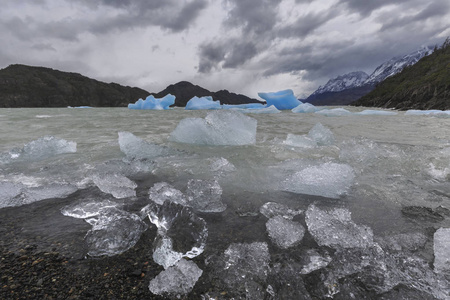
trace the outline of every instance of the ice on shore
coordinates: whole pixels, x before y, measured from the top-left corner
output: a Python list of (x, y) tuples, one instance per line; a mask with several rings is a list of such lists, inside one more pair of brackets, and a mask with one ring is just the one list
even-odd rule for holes
[(200, 97), (195, 96), (192, 98), (186, 103), (185, 110), (204, 110), (221, 109), (221, 106), (220, 101), (214, 101), (212, 97), (208, 96)]
[(304, 227), (300, 223), (286, 219), (282, 216), (275, 216), (266, 221), (266, 229), (269, 236), (272, 241), (279, 247), (285, 249), (296, 245), (302, 241), (305, 231)]
[(351, 114), (353, 113), (343, 108), (336, 108), (332, 109), (325, 109), (317, 111), (314, 113), (330, 117), (345, 116), (353, 115)]
[(182, 205), (187, 207), (187, 202), (185, 197), (183, 193), (172, 186), (168, 183), (164, 182), (160, 182), (154, 184), (149, 191), (149, 198), (156, 203), (160, 205), (164, 205), (164, 201), (168, 201)]
[(293, 108), (292, 111), (292, 112), (297, 113), (313, 113), (319, 110), (317, 107), (309, 103), (303, 103), (299, 105), (298, 106)]
[(107, 173), (103, 174), (95, 174), (91, 177), (93, 181), (102, 192), (109, 194), (118, 199), (130, 197), (135, 197), (136, 193), (135, 189), (137, 186), (137, 184), (126, 177), (120, 174), (116, 173)]
[(148, 96), (145, 100), (141, 99), (140, 99), (134, 103), (127, 104), (129, 109), (146, 110), (165, 110), (169, 109), (169, 107), (175, 103), (175, 96), (171, 95), (172, 94), (168, 94), (162, 98), (156, 98), (152, 95)]
[(63, 215), (75, 218), (86, 219), (94, 217), (100, 215), (102, 210), (112, 208), (118, 208), (121, 206), (119, 203), (108, 200), (97, 201), (92, 199), (78, 203), (79, 202), (65, 206), (60, 210)]
[(348, 165), (328, 162), (320, 165), (308, 167), (289, 176), (281, 183), (281, 189), (287, 191), (296, 193), (320, 196), (332, 198), (338, 198), (347, 193), (353, 183), (355, 176), (353, 169)]
[(194, 210), (202, 212), (221, 212), (225, 211), (227, 206), (223, 203), (221, 198), (222, 194), (222, 189), (217, 180), (208, 180), (192, 179), (188, 181), (186, 196), (187, 200), (187, 205), (193, 208)]
[(308, 137), (315, 141), (316, 142), (318, 146), (323, 146), (330, 145), (334, 144), (335, 140), (334, 135), (331, 131), (331, 130), (327, 128), (320, 123), (316, 123), (313, 127), (308, 133)]
[(149, 285), (149, 289), (153, 294), (179, 297), (188, 293), (192, 290), (198, 280), (201, 276), (203, 272), (194, 262), (183, 259), (181, 259), (178, 263), (171, 267), (170, 267), (163, 271), (150, 281)]
[(440, 272), (446, 272), (450, 274), (450, 228), (439, 228), (434, 234), (434, 257), (435, 255), (434, 265), (435, 271)]
[(317, 243), (321, 246), (327, 246), (335, 248), (366, 248), (373, 245), (373, 233), (370, 227), (355, 224), (351, 219), (351, 213), (346, 209), (338, 208), (327, 211), (319, 208), (314, 205), (310, 205), (307, 210), (305, 220), (309, 231)]
[(86, 235), (85, 240), (88, 246), (88, 254), (92, 256), (113, 256), (124, 252), (132, 247), (136, 244), (143, 232), (147, 229), (147, 225), (142, 221), (138, 215), (121, 210), (117, 208), (112, 207), (107, 209), (103, 209), (100, 214), (89, 219), (88, 222), (94, 226), (90, 229)]
[(45, 136), (43, 137), (25, 144), (23, 148), (16, 148), (6, 153), (0, 153), (0, 163), (9, 163), (17, 161), (34, 161), (43, 160), (58, 155), (68, 153), (75, 153), (77, 150), (77, 146), (76, 142), (68, 141), (51, 136)]
[(276, 92), (262, 93), (258, 93), (259, 96), (267, 102), (267, 107), (274, 105), (278, 110), (290, 110), (296, 107), (301, 104), (303, 103), (297, 99), (294, 95), (293, 91), (289, 89), (285, 90), (284, 90)]
[(140, 138), (129, 132), (119, 132), (118, 135), (119, 136), (118, 140), (120, 149), (128, 158), (133, 159), (153, 159), (159, 156), (163, 156), (168, 154), (169, 150), (166, 148), (146, 141)]
[(283, 204), (274, 202), (266, 202), (260, 209), (260, 213), (264, 215), (265, 217), (270, 219), (271, 218), (275, 217), (280, 216), (286, 219), (291, 220), (297, 215), (301, 214), (303, 212), (300, 210), (294, 210)]
[(204, 145), (241, 145), (254, 144), (256, 141), (256, 135), (257, 121), (254, 119), (243, 114), (229, 110), (221, 110), (217, 111), (209, 112), (205, 118), (187, 118), (182, 120), (171, 134), (169, 139), (174, 142)]
[(205, 220), (195, 215), (190, 208), (186, 207), (167, 201), (160, 205), (151, 203), (141, 210), (141, 217), (148, 216), (150, 220), (157, 228), (158, 235), (154, 242), (154, 247), (153, 258), (155, 262), (161, 265), (166, 269), (175, 264), (182, 258), (193, 258), (201, 254), (204, 250), (208, 234)]

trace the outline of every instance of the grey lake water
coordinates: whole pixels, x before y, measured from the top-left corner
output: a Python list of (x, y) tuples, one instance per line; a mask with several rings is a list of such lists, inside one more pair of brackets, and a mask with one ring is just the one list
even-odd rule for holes
[[(162, 111), (132, 110), (125, 108), (17, 108), (0, 110), (0, 234), (5, 237), (14, 223), (16, 239), (0, 239), (1, 247), (18, 250), (19, 237), (25, 236), (43, 250), (55, 248), (66, 256), (89, 260), (119, 255), (136, 246), (145, 231), (153, 253), (142, 253), (164, 268), (160, 274), (149, 279), (149, 289), (154, 295), (172, 298), (189, 297), (192, 288), (205, 299), (450, 299), (450, 115), (411, 115), (400, 112), (394, 115), (354, 114), (332, 116), (325, 114), (284, 112), (271, 114), (242, 113), (231, 111), (187, 111), (180, 108)], [(358, 113), (364, 108), (345, 108)]]

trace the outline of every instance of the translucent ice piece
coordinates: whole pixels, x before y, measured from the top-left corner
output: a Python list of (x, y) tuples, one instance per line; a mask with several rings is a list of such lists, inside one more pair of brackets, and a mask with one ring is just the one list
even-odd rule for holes
[(172, 239), (166, 236), (158, 236), (155, 247), (153, 251), (153, 255), (152, 255), (154, 262), (162, 266), (166, 269), (174, 265), (184, 257), (183, 253), (177, 252), (173, 250), (173, 244)]
[(153, 159), (159, 156), (168, 155), (169, 151), (167, 148), (148, 142), (140, 138), (129, 132), (118, 132), (119, 137), (118, 141), (119, 143), (120, 149), (128, 158), (133, 159)]
[(292, 192), (302, 194), (314, 195), (332, 198), (338, 198), (342, 195), (346, 194), (349, 189), (352, 185), (355, 177), (353, 170), (349, 165), (328, 162), (321, 165), (308, 167), (287, 177), (281, 184), (281, 189)]
[(327, 128), (320, 123), (317, 123), (308, 133), (308, 137), (315, 141), (319, 146), (331, 145), (334, 144), (335, 140), (334, 135), (331, 131), (331, 130)]
[(276, 216), (269, 219), (266, 224), (266, 229), (268, 234), (271, 239), (277, 246), (281, 248), (286, 249), (295, 245), (299, 243), (303, 238), (305, 231), (304, 227), (300, 223), (285, 219), (281, 216)]
[(439, 228), (434, 234), (434, 257), (435, 255), (434, 266), (435, 270), (439, 272), (450, 272), (450, 228)]
[(302, 213), (302, 211), (300, 210), (294, 210), (285, 205), (279, 203), (271, 202), (266, 202), (260, 209), (260, 213), (262, 214), (269, 219), (277, 216), (281, 216), (286, 219), (290, 220), (294, 219), (292, 218), (297, 215)]
[(11, 206), (17, 206), (22, 204), (19, 200), (14, 198), (21, 194), (24, 185), (10, 182), (0, 182), (0, 208)]
[(309, 250), (308, 252), (309, 258), (308, 256), (309, 263), (303, 267), (301, 271), (299, 272), (302, 274), (308, 274), (316, 270), (318, 270), (327, 266), (332, 260), (332, 259), (329, 255), (323, 256), (321, 255), (314, 250)]
[(94, 174), (92, 178), (94, 182), (101, 191), (105, 193), (113, 195), (113, 197), (120, 199), (130, 197), (135, 197), (136, 195), (135, 189), (137, 186), (137, 184), (126, 177), (116, 173), (107, 173), (105, 174)]
[(188, 206), (192, 207), (195, 210), (202, 212), (221, 212), (225, 211), (227, 206), (221, 201), (222, 189), (216, 180), (202, 180), (192, 179), (188, 181), (187, 192)]
[(210, 165), (210, 170), (214, 173), (220, 175), (225, 173), (232, 172), (236, 170), (236, 167), (226, 159), (222, 157), (212, 161)]
[(44, 185), (46, 186), (32, 187), (24, 190), (23, 195), (23, 204), (27, 204), (46, 199), (57, 198), (64, 198), (78, 190), (76, 186), (69, 184), (60, 184), (54, 183), (56, 184)]
[(309, 231), (316, 241), (321, 246), (329, 246), (335, 248), (366, 248), (373, 245), (373, 233), (370, 227), (362, 225), (356, 225), (351, 219), (351, 213), (346, 209), (339, 208), (328, 211), (320, 209), (314, 205), (310, 205), (307, 210), (305, 220)]
[(202, 274), (203, 272), (194, 262), (181, 259), (177, 264), (163, 271), (153, 279), (150, 282), (149, 286), (149, 290), (154, 294), (158, 295), (162, 295), (166, 294), (174, 296), (184, 295), (190, 292)]
[(121, 204), (107, 200), (99, 201), (91, 200), (87, 200), (89, 201), (84, 201), (80, 203), (76, 203), (68, 205), (62, 208), (61, 212), (63, 215), (75, 218), (83, 218), (81, 219), (91, 218), (97, 216), (101, 214), (102, 210), (110, 208), (118, 208)]
[(182, 120), (171, 134), (169, 140), (182, 143), (205, 145), (239, 145), (254, 144), (256, 141), (256, 136), (257, 120), (240, 113), (229, 110), (221, 110), (208, 113), (205, 119), (197, 118), (187, 118)]
[(103, 210), (102, 213), (91, 219), (92, 229), (88, 231), (85, 238), (88, 248), (88, 254), (92, 256), (101, 256), (105, 255), (110, 256), (116, 255), (124, 252), (135, 245), (143, 232), (147, 229), (147, 225), (135, 214), (129, 213), (116, 208), (111, 208)]
[(313, 105), (309, 103), (303, 103), (292, 109), (292, 112), (297, 113), (313, 113), (319, 110), (318, 108)]
[(162, 205), (166, 201), (177, 203), (181, 205), (186, 206), (187, 202), (185, 197), (182, 192), (176, 189), (168, 183), (164, 182), (160, 182), (155, 184), (150, 188), (149, 193), (149, 198), (157, 204)]
[(313, 148), (317, 146), (317, 142), (313, 139), (309, 137), (304, 135), (300, 135), (288, 134), (286, 139), (283, 143), (289, 146), (305, 148)]

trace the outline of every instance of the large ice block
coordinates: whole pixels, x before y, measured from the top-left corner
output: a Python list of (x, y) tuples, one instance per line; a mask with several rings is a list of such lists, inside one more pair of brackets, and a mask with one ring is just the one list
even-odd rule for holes
[(240, 113), (229, 110), (222, 110), (208, 113), (205, 119), (197, 118), (187, 118), (182, 120), (171, 134), (169, 139), (175, 142), (204, 145), (241, 145), (254, 144), (256, 141), (256, 136), (257, 120)]
[(373, 233), (370, 227), (355, 224), (351, 219), (351, 213), (346, 209), (338, 208), (327, 211), (319, 208), (314, 205), (310, 205), (307, 210), (305, 220), (309, 231), (316, 241), (321, 246), (327, 246), (335, 248), (366, 248), (373, 245)]
[(294, 95), (293, 91), (289, 89), (286, 90), (284, 90), (276, 92), (262, 93), (258, 93), (259, 96), (267, 102), (267, 107), (268, 107), (272, 105), (276, 107), (277, 109), (281, 110), (285, 110), (292, 109), (296, 107), (301, 104), (303, 103), (297, 99)]

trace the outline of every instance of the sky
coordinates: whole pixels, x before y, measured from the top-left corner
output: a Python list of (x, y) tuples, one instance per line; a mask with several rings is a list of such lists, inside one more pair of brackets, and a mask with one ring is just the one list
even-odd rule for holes
[(231, 0), (3, 0), (0, 15), (0, 69), (12, 64), (22, 64), (47, 67), (81, 74), (98, 80), (143, 88), (150, 92), (159, 92), (169, 85), (185, 80), (213, 91), (224, 89), (256, 98), (258, 92), (269, 92), (290, 89), (300, 98), (305, 98), (330, 79), (349, 72), (362, 70), (369, 74), (379, 65), (393, 57), (410, 53), (423, 46), (441, 45), (450, 34), (450, 1), (445, 0)]

